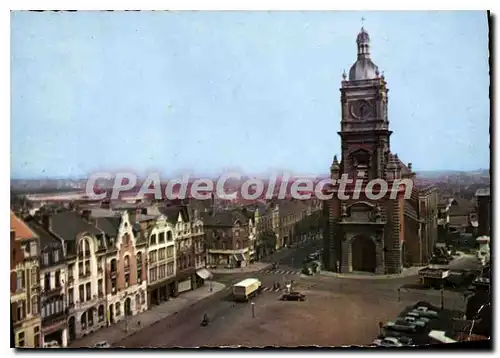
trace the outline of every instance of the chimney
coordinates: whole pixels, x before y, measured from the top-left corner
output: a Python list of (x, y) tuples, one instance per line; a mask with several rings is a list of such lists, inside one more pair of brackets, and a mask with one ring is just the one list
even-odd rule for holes
[(90, 210), (83, 210), (81, 216), (85, 221), (90, 222), (91, 216), (92, 211)]
[(42, 217), (42, 222), (43, 228), (49, 231), (51, 231), (52, 227), (52, 218), (50, 214), (43, 214)]

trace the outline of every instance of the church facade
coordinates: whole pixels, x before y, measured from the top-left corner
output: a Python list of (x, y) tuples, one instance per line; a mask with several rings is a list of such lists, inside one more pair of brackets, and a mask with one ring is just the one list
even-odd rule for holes
[[(389, 127), (387, 82), (371, 59), (370, 52), (370, 37), (363, 27), (356, 38), (357, 48), (357, 60), (351, 68), (348, 75), (344, 73), (340, 90), (341, 94), (341, 117), (339, 134), (341, 138), (340, 162), (336, 155), (330, 168), (331, 178), (337, 180), (346, 175), (354, 181), (361, 183), (361, 187), (348, 186), (345, 192), (349, 198), (345, 200), (334, 192), (333, 199), (324, 201), (323, 208), (326, 223), (324, 235), (323, 261), (326, 270), (344, 273), (361, 271), (379, 274), (400, 274), (403, 267), (426, 264), (430, 258), (437, 238), (437, 190), (433, 187), (419, 188), (415, 182), (415, 174), (410, 163), (406, 164), (391, 150), (390, 139), (392, 132)], [(367, 198), (363, 193), (363, 187), (372, 179), (384, 179), (390, 188), (397, 188), (395, 193), (389, 192), (377, 200)]]

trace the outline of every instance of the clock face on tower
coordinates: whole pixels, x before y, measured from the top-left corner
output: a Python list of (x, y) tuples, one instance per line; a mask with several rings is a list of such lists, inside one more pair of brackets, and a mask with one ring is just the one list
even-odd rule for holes
[(350, 108), (350, 112), (351, 116), (357, 119), (363, 119), (374, 116), (374, 109), (371, 103), (365, 100), (360, 100), (351, 104), (349, 108)]

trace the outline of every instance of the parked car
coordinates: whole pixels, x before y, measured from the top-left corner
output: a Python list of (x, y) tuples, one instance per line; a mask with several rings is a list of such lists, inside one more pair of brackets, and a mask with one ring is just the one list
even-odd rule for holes
[(386, 337), (382, 339), (375, 339), (373, 342), (374, 345), (384, 347), (401, 347), (404, 345), (397, 339), (399, 338), (391, 337)]
[(106, 341), (103, 341), (96, 343), (93, 348), (111, 348), (110, 344)]
[(390, 330), (396, 331), (405, 332), (415, 333), (417, 330), (416, 326), (405, 323), (393, 322), (387, 322), (384, 328)]
[(44, 348), (60, 348), (60, 346), (58, 342), (56, 341), (51, 341), (47, 342), (44, 342), (43, 347)]
[(281, 297), (281, 300), (286, 301), (305, 301), (306, 298), (304, 294), (295, 291), (295, 292), (284, 293)]
[(419, 307), (414, 308), (413, 312), (421, 312), (423, 317), (438, 317), (438, 312), (433, 310), (431, 310), (426, 307), (419, 306)]
[(417, 326), (417, 327), (424, 328), (427, 324), (428, 323), (424, 321), (419, 318), (420, 317), (405, 316), (403, 319), (404, 321)]
[(420, 314), (420, 312), (410, 311), (412, 312), (408, 312), (407, 315), (409, 317), (414, 317), (419, 320), (427, 323), (430, 322), (431, 318), (429, 317), (425, 317)]

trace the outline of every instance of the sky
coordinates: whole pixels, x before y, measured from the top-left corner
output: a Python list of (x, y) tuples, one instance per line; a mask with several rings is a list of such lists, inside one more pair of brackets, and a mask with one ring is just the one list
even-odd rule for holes
[(384, 73), (389, 89), (389, 118), (391, 130), (391, 151), (416, 170), (472, 170), (489, 167), (489, 95), (488, 28), (486, 12), (229, 12), (18, 12), (11, 12), (11, 178), (79, 177), (102, 171), (130, 170), (141, 174), (157, 170), (166, 176), (188, 172), (198, 175), (215, 175), (234, 169), (250, 174), (261, 174), (276, 170), (311, 175), (328, 173), (333, 156), (340, 153), (340, 89), (343, 74), (356, 60), (356, 37), (363, 23), (371, 38), (371, 58)]

